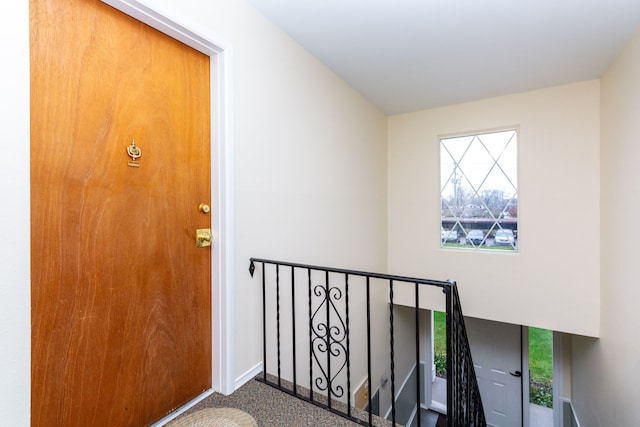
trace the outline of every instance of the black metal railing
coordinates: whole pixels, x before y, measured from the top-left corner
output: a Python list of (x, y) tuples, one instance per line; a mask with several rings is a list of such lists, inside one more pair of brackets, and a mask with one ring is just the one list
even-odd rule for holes
[(486, 426), (486, 421), (468, 340), (457, 286), (453, 285), (445, 288), (447, 317), (446, 315), (447, 381), (447, 405), (448, 425), (457, 427), (476, 426)]
[[(420, 410), (423, 394), (420, 377), (420, 339), (421, 333), (420, 300), (426, 288), (441, 288), (446, 296), (447, 330), (447, 426), (486, 426), (483, 409), (472, 361), (459, 299), (455, 282), (422, 279), (262, 259), (251, 258), (249, 270), (253, 278), (258, 263), (262, 272), (263, 346), (263, 373), (257, 379), (283, 391), (362, 425), (374, 426), (374, 417), (385, 414), (376, 413), (373, 390), (377, 383), (372, 376), (374, 369), (374, 355), (379, 358), (379, 352), (385, 352), (386, 372), (379, 388), (386, 387), (387, 381), (390, 389), (388, 419), (395, 425), (406, 420), (398, 420), (398, 392), (396, 359), (414, 358), (415, 379), (412, 408), (416, 413), (417, 426), (421, 427)], [(368, 389), (365, 410), (355, 409), (353, 400), (353, 365), (361, 369), (366, 364), (366, 382)], [(396, 338), (400, 335), (406, 340), (406, 329), (413, 329), (414, 349), (396, 348)], [(364, 335), (365, 349), (358, 345), (354, 350), (353, 338), (361, 340)], [(308, 383), (303, 386), (299, 384), (300, 371)], [(384, 328), (376, 328), (383, 317), (387, 321)], [(381, 296), (388, 313), (381, 314)], [(408, 321), (405, 309), (408, 305), (412, 313)], [(395, 300), (402, 299), (402, 311)]]

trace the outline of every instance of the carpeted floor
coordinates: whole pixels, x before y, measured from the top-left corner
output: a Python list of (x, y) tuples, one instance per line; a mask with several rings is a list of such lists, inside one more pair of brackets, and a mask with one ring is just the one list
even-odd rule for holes
[(250, 414), (257, 422), (259, 427), (303, 427), (307, 426), (322, 427), (352, 427), (360, 425), (314, 405), (289, 395), (257, 380), (252, 380), (228, 396), (217, 393), (213, 394), (185, 413), (181, 417), (201, 409), (211, 407), (228, 407), (240, 409)]
[[(189, 415), (205, 408), (235, 408), (244, 411), (253, 417), (260, 427), (352, 427), (361, 425), (281, 391), (269, 385), (254, 379), (244, 385), (229, 396), (215, 393), (184, 413), (167, 425), (184, 425), (180, 421)], [(432, 420), (425, 412), (422, 422), (422, 427), (439, 426), (437, 414)], [(373, 425), (379, 427), (391, 427), (392, 423), (373, 416)], [(368, 413), (354, 409), (353, 415), (368, 422)], [(442, 416), (439, 421), (444, 421)]]

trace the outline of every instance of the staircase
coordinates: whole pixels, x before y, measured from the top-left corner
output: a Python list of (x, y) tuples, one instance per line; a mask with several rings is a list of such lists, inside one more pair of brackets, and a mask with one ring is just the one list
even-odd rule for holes
[(280, 390), (362, 425), (412, 425), (423, 427), (420, 410), (424, 397), (425, 376), (420, 369), (421, 350), (424, 346), (423, 322), (426, 311), (420, 307), (434, 298), (444, 298), (447, 316), (447, 426), (485, 426), (486, 422), (472, 361), (457, 289), (455, 282), (431, 280), (262, 259), (251, 258), (249, 270), (252, 277), (259, 271), (262, 293), (263, 373), (259, 380)]

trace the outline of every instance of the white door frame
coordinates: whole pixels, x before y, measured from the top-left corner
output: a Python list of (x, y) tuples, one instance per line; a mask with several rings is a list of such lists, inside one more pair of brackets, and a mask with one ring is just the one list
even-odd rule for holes
[(552, 347), (553, 357), (553, 378), (552, 382), (553, 392), (553, 412), (554, 420), (553, 425), (556, 427), (562, 426), (563, 415), (564, 383), (564, 345), (564, 334), (559, 332), (553, 331), (553, 343)]
[(167, 16), (135, 0), (100, 0), (107, 4), (210, 57), (211, 107), (211, 133), (212, 225), (215, 241), (212, 252), (212, 389), (221, 393), (229, 394), (235, 391), (234, 340), (234, 321), (235, 297), (233, 289), (234, 273), (233, 153), (232, 98), (232, 51), (230, 46), (214, 37), (199, 35)]

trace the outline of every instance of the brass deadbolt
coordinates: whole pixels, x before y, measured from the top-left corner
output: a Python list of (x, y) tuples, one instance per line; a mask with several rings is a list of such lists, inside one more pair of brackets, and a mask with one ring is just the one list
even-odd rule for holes
[(207, 214), (210, 212), (210, 208), (209, 205), (205, 204), (206, 203), (201, 203), (199, 206), (199, 211), (202, 213)]
[(207, 247), (211, 246), (213, 238), (212, 239), (211, 229), (197, 229), (196, 232), (196, 246), (199, 247)]

